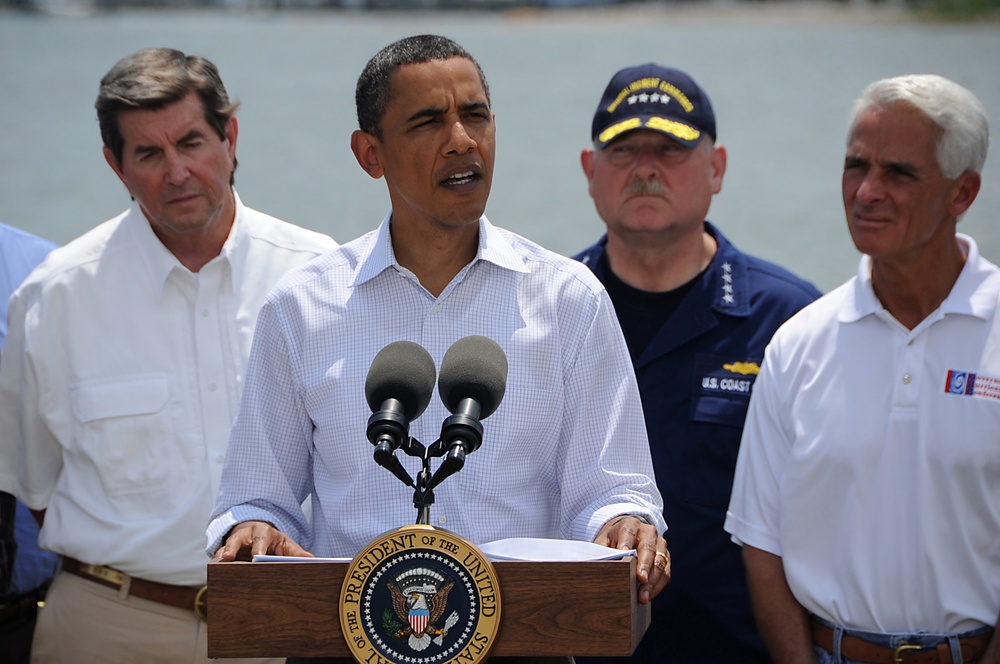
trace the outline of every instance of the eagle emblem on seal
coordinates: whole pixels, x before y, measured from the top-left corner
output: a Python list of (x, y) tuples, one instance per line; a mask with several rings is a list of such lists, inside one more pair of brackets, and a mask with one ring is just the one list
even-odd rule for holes
[(436, 626), (446, 612), (448, 595), (454, 585), (453, 581), (447, 580), (442, 574), (427, 568), (419, 567), (404, 571), (392, 582), (387, 584), (391, 596), (393, 609), (396, 615), (405, 626), (394, 633), (395, 638), (406, 638), (410, 647), (416, 651), (424, 651), (433, 642), (441, 646), (450, 628), (458, 621), (458, 613), (453, 611), (441, 628)]

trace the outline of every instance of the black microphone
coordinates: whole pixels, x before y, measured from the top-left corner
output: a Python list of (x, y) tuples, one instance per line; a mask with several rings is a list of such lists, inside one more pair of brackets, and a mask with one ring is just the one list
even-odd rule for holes
[(367, 438), (375, 446), (374, 459), (409, 486), (414, 486), (413, 481), (395, 455), (395, 451), (407, 442), (409, 422), (420, 416), (429, 404), (436, 377), (435, 363), (426, 349), (416, 343), (407, 341), (398, 341), (385, 346), (372, 361), (365, 383), (366, 400), (373, 413), (367, 424)]
[(440, 397), (452, 415), (443, 422), (440, 439), (429, 453), (434, 456), (447, 454), (431, 481), (431, 488), (463, 467), (466, 455), (478, 449), (482, 442), (483, 428), (481, 422), (496, 411), (505, 393), (508, 365), (505, 353), (496, 342), (484, 336), (467, 336), (455, 342), (448, 350), (443, 358), (438, 383)]

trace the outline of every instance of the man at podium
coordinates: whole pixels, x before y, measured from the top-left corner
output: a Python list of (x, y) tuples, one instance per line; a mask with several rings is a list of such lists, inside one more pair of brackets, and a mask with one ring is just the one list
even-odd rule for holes
[[(385, 178), (392, 208), (378, 228), (288, 276), (273, 292), (261, 311), (242, 398), (207, 535), (209, 554), (222, 561), (263, 554), (351, 557), (378, 534), (413, 522), (412, 489), (374, 463), (365, 428), (371, 411), (365, 397), (366, 375), (378, 351), (402, 339), (425, 347), (437, 368), (454, 341), (472, 334), (490, 338), (503, 349), (509, 369), (502, 403), (484, 423), (483, 445), (470, 454), (463, 471), (437, 486), (430, 522), (476, 544), (515, 536), (595, 541), (618, 549), (636, 549), (640, 603), (647, 603), (668, 583), (670, 572), (661, 502), (653, 476), (640, 399), (629, 355), (607, 293), (588, 268), (491, 224), (484, 215), (493, 172), (495, 127), (487, 83), (477, 62), (460, 46), (442, 37), (424, 35), (400, 40), (384, 48), (364, 68), (355, 90), (360, 128), (353, 133), (351, 147), (360, 165), (372, 178)], [(408, 422), (410, 438), (433, 443), (450, 411), (434, 397), (421, 415)], [(401, 462), (412, 476), (419, 466), (405, 456)], [(311, 496), (311, 521), (300, 505)]]

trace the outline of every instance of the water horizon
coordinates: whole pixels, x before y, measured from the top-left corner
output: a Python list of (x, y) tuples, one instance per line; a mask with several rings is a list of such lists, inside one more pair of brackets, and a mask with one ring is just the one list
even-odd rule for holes
[[(486, 213), (490, 220), (568, 256), (589, 245), (603, 233), (579, 164), (579, 151), (588, 145), (590, 121), (604, 86), (619, 67), (651, 61), (680, 68), (694, 76), (710, 95), (729, 160), (722, 193), (715, 198), (709, 217), (739, 248), (787, 267), (827, 291), (854, 274), (859, 256), (849, 241), (840, 194), (840, 176), (849, 109), (863, 87), (877, 78), (905, 73), (940, 73), (968, 87), (983, 101), (995, 124), (1000, 103), (1000, 22), (928, 24), (898, 7), (831, 3), (711, 3), (701, 6), (671, 3), (616, 5), (584, 9), (522, 9), (509, 11), (201, 10), (102, 10), (74, 17), (0, 9), (0, 115), (7, 130), (0, 137), (0, 220), (62, 244), (127, 208), (128, 194), (104, 162), (93, 104), (100, 78), (119, 58), (146, 46), (169, 46), (208, 57), (217, 64), (231, 96), (240, 101), (237, 189), (246, 204), (345, 242), (375, 227), (389, 209), (384, 184), (363, 174), (349, 150), (349, 135), (357, 127), (352, 96), (357, 75), (374, 52), (397, 37), (432, 31), (456, 39), (478, 59), (488, 77), (497, 124), (497, 154), (492, 193)], [(994, 150), (984, 171), (982, 192), (958, 228), (976, 238), (984, 257), (1000, 262), (1000, 159)]]

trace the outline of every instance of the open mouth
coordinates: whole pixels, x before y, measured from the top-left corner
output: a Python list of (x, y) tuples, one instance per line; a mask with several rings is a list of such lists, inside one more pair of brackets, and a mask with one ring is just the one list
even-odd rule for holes
[(459, 186), (469, 184), (480, 178), (479, 174), (472, 170), (452, 174), (441, 182), (446, 186)]

